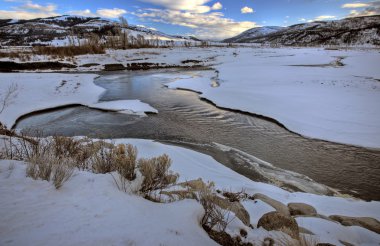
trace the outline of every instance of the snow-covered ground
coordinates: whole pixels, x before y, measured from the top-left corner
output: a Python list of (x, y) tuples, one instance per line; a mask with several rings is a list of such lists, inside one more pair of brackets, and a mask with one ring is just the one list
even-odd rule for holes
[[(213, 66), (218, 72), (214, 74), (218, 79), (219, 87), (211, 86), (210, 77), (196, 76), (192, 78), (183, 78), (167, 85), (171, 88), (181, 88), (190, 89), (201, 93), (201, 97), (209, 99), (219, 106), (248, 112), (273, 118), (290, 130), (305, 136), (320, 139), (341, 143), (374, 148), (380, 148), (380, 108), (375, 105), (380, 105), (380, 71), (378, 67), (380, 60), (380, 53), (374, 50), (366, 51), (329, 51), (321, 49), (237, 49), (232, 56), (228, 53), (217, 58), (218, 63)], [(344, 66), (338, 66), (338, 60), (343, 58)]]
[[(59, 190), (55, 190), (54, 186), (45, 181), (37, 181), (25, 177), (25, 165), (20, 162), (2, 160), (0, 164), (0, 245), (105, 245), (216, 245), (202, 229), (199, 222), (203, 214), (203, 208), (193, 200), (187, 200), (166, 204), (153, 203), (135, 195), (127, 194), (118, 190), (110, 174), (96, 174), (75, 170), (75, 175)], [(129, 143), (138, 147), (139, 157), (152, 157), (167, 153), (173, 161), (171, 169), (180, 174), (179, 182), (201, 178), (205, 181), (214, 181), (217, 189), (239, 192), (243, 189), (249, 194), (262, 193), (285, 204), (292, 202), (303, 202), (314, 206), (318, 213), (326, 216), (335, 214), (359, 217), (371, 217), (379, 220), (380, 202), (369, 202), (337, 197), (320, 196), (304, 193), (291, 193), (271, 185), (255, 182), (229, 169), (208, 156), (183, 148), (161, 144), (150, 140), (120, 139), (114, 143)], [(313, 232), (317, 241), (339, 245), (341, 240), (357, 245), (377, 245), (380, 240), (380, 235), (358, 226), (343, 226), (338, 223), (316, 218), (297, 218), (299, 225)], [(251, 224), (256, 226), (258, 219), (267, 212), (274, 210), (271, 206), (261, 201), (248, 200), (242, 203), (251, 216)], [(274, 237), (274, 232), (268, 232), (260, 228), (249, 231), (247, 238), (259, 244), (267, 236)], [(228, 227), (229, 231), (241, 228), (249, 229), (236, 218)]]
[(0, 122), (4, 125), (10, 128), (14, 125), (17, 119), (26, 114), (37, 111), (47, 109), (68, 105), (82, 105), (97, 109), (115, 111), (122, 113), (137, 114), (143, 115), (145, 111), (156, 113), (158, 111), (147, 104), (137, 100), (122, 100), (106, 102), (98, 102), (99, 98), (105, 91), (105, 89), (95, 85), (93, 81), (97, 75), (87, 74), (69, 74), (47, 73), (0, 73)]
[[(207, 98), (219, 106), (248, 112), (273, 118), (292, 131), (308, 137), (326, 140), (341, 143), (376, 148), (380, 148), (380, 115), (380, 108), (374, 105), (380, 105), (380, 71), (378, 67), (380, 60), (380, 53), (374, 49), (352, 50), (326, 50), (322, 48), (282, 48), (278, 49), (250, 47), (224, 48), (219, 47), (197, 48), (182, 48), (160, 49), (144, 49), (116, 51), (108, 50), (106, 55), (82, 55), (74, 58), (77, 68), (64, 70), (95, 71), (103, 70), (105, 64), (111, 64), (118, 63), (126, 66), (131, 63), (157, 63), (163, 66), (184, 66), (201, 65), (211, 67), (218, 71), (215, 75), (219, 83), (219, 87), (210, 86), (210, 77), (183, 78), (169, 85), (170, 88), (184, 88), (194, 90), (202, 93), (201, 97)], [(50, 58), (44, 56), (31, 56), (32, 61), (42, 61)], [(1, 60), (12, 60), (19, 61), (19, 59), (2, 58)], [(82, 66), (91, 62), (92, 66)]]

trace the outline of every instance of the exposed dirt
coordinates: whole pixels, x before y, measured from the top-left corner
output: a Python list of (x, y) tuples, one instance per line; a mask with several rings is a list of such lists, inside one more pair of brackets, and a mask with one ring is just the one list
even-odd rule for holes
[(205, 66), (199, 65), (184, 66), (176, 65), (169, 65), (165, 63), (151, 63), (147, 62), (145, 63), (128, 63), (126, 67), (122, 64), (117, 64), (119, 63), (113, 64), (105, 64), (104, 67), (104, 71), (117, 71), (124, 70), (135, 71), (140, 70), (159, 69), (180, 68), (184, 68), (188, 69), (193, 68), (202, 68)]
[(55, 70), (60, 70), (63, 68), (74, 68), (78, 67), (72, 64), (56, 62), (37, 62), (19, 63), (8, 61), (1, 61), (0, 64), (0, 72), (12, 72), (26, 70), (50, 70), (48, 69)]
[(185, 60), (180, 62), (183, 64), (192, 63), (196, 64), (201, 63), (202, 63), (202, 61), (198, 60)]

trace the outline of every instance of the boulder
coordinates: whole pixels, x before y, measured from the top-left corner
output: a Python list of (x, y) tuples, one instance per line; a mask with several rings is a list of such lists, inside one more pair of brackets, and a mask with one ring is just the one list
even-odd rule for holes
[(289, 211), (292, 216), (298, 215), (302, 215), (315, 216), (317, 213), (316, 209), (310, 205), (303, 203), (289, 203), (288, 206)]
[(377, 220), (373, 218), (367, 217), (352, 217), (337, 215), (330, 215), (329, 218), (340, 223), (341, 224), (345, 226), (360, 226), (369, 230), (377, 233), (380, 234), (380, 222)]
[(270, 212), (263, 215), (258, 222), (258, 227), (263, 227), (265, 230), (270, 231), (274, 230), (279, 231), (280, 231), (287, 234), (293, 238), (298, 240), (299, 238), (299, 228), (297, 223), (295, 219), (290, 216), (287, 216), (281, 213), (274, 211), (275, 212)]
[(290, 213), (288, 207), (282, 203), (267, 196), (259, 193), (257, 193), (252, 197), (250, 198), (257, 199), (258, 199), (270, 205), (271, 206), (276, 209), (276, 211), (286, 216), (290, 216)]
[(228, 199), (222, 198), (218, 196), (213, 196), (212, 200), (216, 205), (223, 209), (228, 210), (234, 213), (245, 225), (249, 226), (250, 224), (250, 216), (248, 212), (246, 210), (243, 205), (238, 202), (230, 202)]

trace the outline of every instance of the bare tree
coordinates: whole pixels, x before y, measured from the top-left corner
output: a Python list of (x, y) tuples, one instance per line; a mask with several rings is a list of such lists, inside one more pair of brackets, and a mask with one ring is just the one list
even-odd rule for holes
[(12, 103), (14, 98), (18, 97), (17, 96), (18, 85), (14, 83), (10, 84), (12, 85), (9, 85), (6, 91), (2, 93), (0, 93), (0, 115), (4, 110), (4, 109)]
[(119, 21), (121, 25), (121, 27), (125, 28), (128, 27), (128, 22), (125, 17), (121, 16), (119, 17)]

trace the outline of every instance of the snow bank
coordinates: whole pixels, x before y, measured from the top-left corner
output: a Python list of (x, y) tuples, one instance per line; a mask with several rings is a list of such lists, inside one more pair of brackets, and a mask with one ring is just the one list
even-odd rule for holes
[(58, 191), (53, 186), (45, 181), (36, 181), (25, 177), (25, 166), (15, 162), (15, 170), (9, 170), (9, 161), (0, 161), (0, 192), (1, 196), (0, 205), (0, 245), (118, 245), (216, 245), (201, 227), (199, 222), (203, 213), (203, 209), (200, 204), (192, 200), (187, 200), (170, 204), (153, 203), (138, 196), (128, 195), (118, 190), (113, 182), (111, 175), (102, 175), (83, 172), (79, 172)]
[(179, 182), (201, 178), (205, 181), (214, 181), (217, 188), (221, 190), (225, 189), (239, 192), (243, 188), (250, 194), (261, 193), (286, 204), (296, 202), (305, 202), (315, 207), (318, 213), (328, 216), (336, 214), (357, 217), (372, 217), (380, 220), (380, 215), (378, 212), (380, 208), (380, 202), (366, 202), (358, 200), (327, 196), (316, 195), (312, 194), (299, 192), (291, 193), (275, 186), (268, 184), (253, 181), (233, 171), (215, 160), (210, 156), (187, 149), (179, 147), (157, 143), (151, 140), (129, 139), (118, 139), (115, 143), (129, 143), (134, 145), (138, 148), (139, 156), (146, 157), (153, 157), (167, 153), (173, 161), (171, 168), (174, 171), (180, 173)]
[[(171, 88), (182, 88), (194, 90), (202, 93), (201, 97), (207, 98), (219, 106), (248, 112), (273, 118), (280, 122), (291, 131), (310, 137), (341, 143), (376, 148), (380, 148), (380, 128), (380, 108), (374, 105), (380, 105), (380, 86), (378, 80), (380, 76), (380, 70), (376, 68), (380, 61), (380, 53), (371, 51), (328, 51), (320, 49), (236, 49), (233, 54), (217, 57), (220, 64), (214, 66), (218, 73), (220, 87), (213, 87), (208, 77), (197, 76), (189, 79), (181, 79), (167, 85)], [(342, 61), (346, 66), (337, 66), (337, 60), (346, 57)]]
[[(104, 245), (160, 245), (216, 245), (208, 237), (199, 224), (203, 209), (194, 201), (187, 200), (170, 204), (157, 204), (136, 196), (118, 191), (110, 174), (97, 174), (76, 171), (75, 175), (59, 190), (55, 190), (54, 186), (44, 181), (36, 181), (25, 177), (25, 165), (16, 161), (13, 169), (10, 165), (11, 161), (0, 161), (0, 240), (0, 244), (19, 245), (79, 245)], [(200, 177), (205, 181), (214, 181), (217, 189), (233, 191), (244, 189), (249, 194), (261, 193), (287, 204), (291, 202), (305, 202), (315, 207), (318, 213), (328, 216), (334, 214), (361, 217), (372, 217), (379, 220), (380, 202), (367, 202), (345, 198), (321, 196), (298, 192), (291, 193), (271, 185), (252, 181), (219, 163), (209, 156), (179, 147), (161, 144), (151, 140), (119, 139), (115, 143), (129, 143), (138, 147), (139, 157), (151, 157), (167, 153), (173, 161), (171, 169), (180, 174), (179, 182), (192, 180)], [(316, 221), (314, 226), (314, 219), (298, 218), (300, 225), (314, 232), (321, 242), (337, 242), (345, 233), (351, 235), (345, 241), (355, 244), (380, 242), (380, 236), (365, 229), (356, 227), (344, 227), (332, 222)], [(242, 203), (251, 215), (251, 223), (256, 225), (259, 218), (265, 213), (274, 209), (260, 201), (247, 201)], [(252, 232), (256, 239), (269, 234), (261, 228)], [(329, 227), (320, 225), (322, 223), (330, 223)]]
[(80, 74), (38, 73), (0, 73), (0, 99), (5, 98), (5, 94), (12, 85), (16, 89), (9, 99), (8, 99), (3, 111), (0, 114), (0, 122), (9, 128), (13, 126), (18, 118), (26, 114), (37, 111), (52, 108), (69, 105), (82, 105), (98, 109), (114, 111), (125, 113), (144, 114), (144, 112), (152, 112), (157, 113), (157, 110), (146, 104), (138, 100), (122, 100), (107, 102), (98, 102), (99, 98), (106, 90), (96, 85), (92, 82), (97, 75), (89, 74)]

